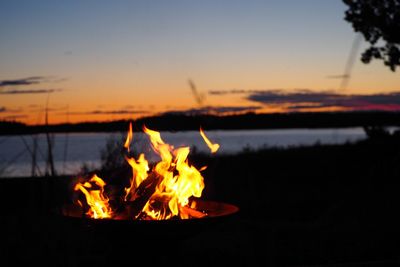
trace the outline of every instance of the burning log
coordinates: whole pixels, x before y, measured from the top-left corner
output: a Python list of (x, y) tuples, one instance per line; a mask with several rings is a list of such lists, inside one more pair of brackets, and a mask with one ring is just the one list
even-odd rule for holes
[(161, 178), (161, 176), (155, 172), (152, 172), (139, 186), (132, 197), (133, 201), (129, 201), (127, 204), (127, 209), (128, 217), (132, 218), (136, 218), (141, 212), (148, 201), (155, 191), (156, 187), (159, 182)]
[[(209, 214), (198, 210), (193, 206), (189, 206), (191, 197), (200, 198), (204, 187), (204, 179), (200, 172), (205, 168), (199, 170), (189, 163), (188, 158), (190, 150), (189, 146), (176, 148), (164, 142), (161, 137), (159, 132), (144, 127), (144, 133), (149, 136), (153, 150), (160, 156), (160, 160), (151, 169), (143, 153), (137, 159), (129, 155), (132, 138), (132, 127), (130, 123), (128, 135), (124, 145), (126, 150), (125, 159), (132, 169), (132, 176), (129, 187), (125, 189), (125, 196), (120, 198), (112, 197), (110, 203), (108, 196), (109, 190), (105, 191), (104, 188), (106, 184), (101, 178), (95, 175), (87, 182), (76, 184), (74, 190), (82, 192), (85, 196), (89, 209), (86, 215), (92, 218), (99, 219), (111, 218), (109, 219), (123, 220), (127, 219), (134, 220), (157, 220), (203, 218)], [(201, 135), (214, 154), (218, 149), (220, 145), (212, 143), (205, 135), (201, 128), (200, 130)], [(87, 206), (80, 204), (81, 207)]]

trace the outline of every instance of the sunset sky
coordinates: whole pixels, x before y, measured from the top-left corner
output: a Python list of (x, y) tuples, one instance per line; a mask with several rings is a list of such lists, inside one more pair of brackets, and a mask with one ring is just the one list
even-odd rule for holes
[(369, 109), (400, 110), (400, 71), (393, 72), (379, 60), (366, 65), (360, 62), (359, 55), (366, 46), (363, 40), (356, 56), (347, 87), (341, 87), (341, 77), (345, 71), (351, 48), (356, 36), (350, 24), (344, 20), (345, 5), (339, 0), (304, 0), (300, 1), (286, 0), (242, 1), (227, 0), (183, 1), (46, 1), (0, 1), (0, 120), (15, 120), (31, 124), (44, 123), (44, 109), (48, 106), (50, 123), (56, 123), (134, 118), (165, 112), (206, 111), (220, 114), (245, 111), (267, 112), (286, 111), (352, 109)]

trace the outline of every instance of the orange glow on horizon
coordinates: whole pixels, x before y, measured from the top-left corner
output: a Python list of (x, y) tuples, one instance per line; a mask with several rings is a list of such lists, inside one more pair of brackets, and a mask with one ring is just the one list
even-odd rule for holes
[[(49, 125), (53, 125), (69, 123), (74, 124), (84, 123), (103, 122), (110, 122), (120, 120), (132, 121), (143, 118), (153, 116), (161, 115), (161, 112), (157, 113), (140, 116), (118, 115), (86, 115), (70, 116), (67, 122), (64, 116), (53, 116), (50, 112), (49, 117)], [(258, 110), (251, 111), (251, 113), (258, 114), (288, 113), (288, 110), (283, 107), (269, 107)], [(298, 112), (327, 112), (344, 111), (344, 108), (336, 107), (327, 107), (323, 108), (305, 108)], [(31, 119), (3, 120), (6, 121), (15, 121), (24, 123), (27, 125), (44, 125), (44, 118), (37, 123), (37, 119), (35, 117)], [(218, 116), (224, 116), (245, 114), (247, 112), (227, 112)]]
[[(49, 124), (77, 123), (86, 122), (102, 122), (120, 120), (134, 120), (144, 117), (159, 115), (168, 111), (181, 111), (200, 108), (184, 79), (172, 79), (165, 83), (160, 82), (168, 78), (165, 73), (160, 81), (146, 80), (142, 78), (138, 84), (130, 88), (131, 81), (126, 77), (116, 84), (112, 84), (113, 79), (101, 76), (96, 82), (82, 81), (67, 81), (63, 86), (75, 88), (70, 90), (66, 89), (51, 94), (17, 95), (2, 95), (0, 106), (4, 111), (0, 113), (0, 120), (24, 122), (29, 125), (39, 125), (44, 124), (45, 110), (47, 98), (49, 107)], [(284, 105), (273, 105), (263, 106), (258, 103), (247, 100), (244, 94), (217, 96), (208, 94), (210, 88), (229, 90), (233, 88), (243, 88), (243, 90), (261, 90), (275, 88), (290, 92), (299, 88), (304, 88), (317, 91), (335, 91), (341, 94), (371, 94), (375, 93), (399, 91), (399, 80), (396, 75), (378, 67), (373, 64), (366, 66), (357, 64), (360, 73), (355, 73), (346, 91), (337, 91), (340, 81), (336, 79), (329, 79), (322, 75), (315, 78), (310, 71), (295, 75), (291, 79), (287, 79), (287, 73), (278, 71), (275, 76), (264, 79), (260, 71), (254, 70), (236, 75), (228, 82), (224, 82), (214, 73), (209, 73), (200, 82), (194, 79), (199, 93), (205, 95), (204, 106), (217, 107), (224, 107), (259, 106), (262, 108), (250, 112), (259, 113), (271, 113), (292, 112)], [(295, 111), (309, 111), (317, 112), (345, 110), (343, 108), (333, 107), (317, 108), (313, 107)], [(372, 69), (377, 75), (370, 75)], [(222, 115), (230, 115), (236, 113), (230, 112)], [(217, 74), (222, 75), (223, 71)]]

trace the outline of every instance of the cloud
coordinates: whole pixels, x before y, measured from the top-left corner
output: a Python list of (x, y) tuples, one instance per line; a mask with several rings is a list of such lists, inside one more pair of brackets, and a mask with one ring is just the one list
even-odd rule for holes
[(395, 111), (400, 111), (400, 91), (388, 93), (362, 94), (345, 94), (333, 91), (334, 90), (317, 91), (306, 89), (296, 89), (291, 91), (279, 89), (253, 90), (234, 89), (229, 90), (210, 90), (209, 93), (218, 96), (223, 96), (229, 94), (243, 94), (244, 98), (247, 100), (261, 104), (265, 107), (281, 108), (288, 111), (314, 110), (332, 108), (347, 110), (372, 110)]
[(12, 109), (2, 106), (0, 106), (0, 120), (15, 120), (28, 117), (26, 114), (21, 114), (22, 110), (23, 109)]
[(330, 79), (349, 79), (350, 77), (351, 76), (347, 74), (344, 74), (340, 75), (328, 75), (327, 78)]
[[(119, 109), (117, 110), (96, 110), (81, 112), (69, 112), (68, 114), (71, 115), (122, 115), (141, 114), (146, 114), (150, 112), (143, 110), (133, 110)], [(63, 115), (65, 115), (68, 113), (63, 113)]]
[(295, 92), (287, 93), (280, 90), (268, 90), (249, 94), (246, 98), (251, 101), (258, 102), (264, 104), (272, 104), (295, 103), (311, 103), (330, 102), (334, 102), (340, 98), (340, 95), (330, 92), (315, 92), (305, 89), (300, 90), (296, 90)]
[(220, 107), (214, 107), (204, 108), (203, 110), (209, 111), (212, 113), (230, 113), (243, 112), (254, 111), (262, 108), (259, 106), (222, 106)]
[(37, 84), (45, 81), (46, 78), (42, 76), (34, 76), (30, 77), (18, 79), (10, 80), (1, 80), (0, 83), (0, 87), (11, 86), (15, 86), (28, 85)]
[(209, 90), (208, 94), (209, 93), (211, 95), (219, 95), (236, 94), (247, 94), (253, 92), (257, 92), (257, 90), (248, 90), (240, 89), (222, 90), (217, 90), (213, 89), (215, 90)]
[(66, 80), (66, 78), (60, 78), (49, 76), (51, 77), (37, 76), (32, 76), (26, 78), (16, 79), (4, 80), (0, 80), (0, 94), (6, 95), (27, 94), (44, 94), (58, 92), (63, 90), (61, 89), (37, 89), (27, 88), (25, 87), (43, 83), (57, 83), (62, 82)]
[(313, 109), (321, 108), (336, 107), (351, 110), (375, 110), (400, 111), (400, 92), (383, 93), (369, 94), (353, 94), (349, 95), (337, 93), (330, 91), (323, 91), (299, 90), (292, 92), (284, 92), (280, 90), (265, 90), (265, 91), (249, 94), (245, 99), (268, 106), (284, 106), (290, 110)]
[(28, 111), (26, 112), (55, 112), (60, 111), (67, 110), (67, 106), (56, 106), (48, 107), (36, 105), (29, 105), (28, 107)]
[(139, 110), (105, 110), (107, 111), (101, 110), (96, 110), (89, 112), (87, 114), (97, 115), (110, 114), (110, 115), (117, 114), (115, 115), (121, 114), (119, 115), (128, 114), (137, 114), (148, 113), (147, 111)]
[(17, 94), (42, 94), (58, 92), (62, 91), (62, 89), (11, 89), (13, 90), (8, 90), (0, 91), (0, 94), (16, 95)]
[(18, 115), (14, 115), (2, 116), (1, 115), (0, 120), (14, 120), (23, 118), (27, 118), (28, 116), (29, 115), (20, 114)]
[(215, 114), (220, 115), (234, 113), (240, 113), (253, 111), (263, 108), (260, 106), (221, 106), (217, 107), (207, 106), (208, 107), (197, 108), (182, 110), (171, 110), (163, 113), (163, 115), (180, 114), (200, 115), (203, 114)]
[(0, 113), (19, 113), (23, 112), (22, 108), (17, 108), (11, 109), (7, 107), (1, 106), (0, 107)]

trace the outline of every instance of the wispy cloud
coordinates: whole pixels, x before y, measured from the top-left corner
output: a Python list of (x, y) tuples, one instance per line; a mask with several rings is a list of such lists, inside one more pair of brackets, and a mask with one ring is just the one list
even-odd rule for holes
[(28, 88), (34, 85), (46, 83), (57, 83), (62, 82), (66, 80), (66, 78), (62, 78), (49, 76), (33, 76), (25, 78), (17, 79), (0, 80), (0, 94), (6, 95), (29, 94), (46, 94), (50, 93), (59, 92), (63, 89), (57, 89), (51, 88), (47, 89), (43, 88), (44, 86), (40, 89)]
[(350, 75), (346, 74), (341, 74), (343, 75), (328, 75), (327, 78), (332, 79), (346, 79), (350, 78)]
[(10, 108), (12, 109), (8, 108), (10, 107), (0, 106), (0, 112), (3, 113), (18, 113), (23, 112), (23, 109), (21, 108)]
[(259, 106), (222, 106), (216, 107), (212, 106), (208, 106), (206, 107), (189, 109), (177, 110), (170, 110), (166, 112), (163, 113), (163, 115), (176, 114), (188, 114), (192, 115), (211, 114), (216, 114), (221, 115), (234, 113), (238, 113), (249, 112), (261, 109), (263, 107)]
[(400, 111), (400, 92), (365, 94), (344, 94), (333, 91), (315, 91), (307, 89), (298, 89), (290, 91), (280, 89), (262, 90), (251, 90), (233, 89), (231, 90), (213, 90), (208, 93), (216, 95), (237, 94), (243, 94), (245, 99), (256, 103), (261, 104), (265, 107), (281, 107), (289, 111), (294, 111), (308, 109), (339, 108), (345, 110), (375, 110), (396, 111)]
[(11, 86), (16, 86), (27, 85), (38, 84), (45, 81), (46, 77), (40, 76), (33, 76), (31, 77), (23, 78), (19, 79), (5, 80), (0, 80), (0, 87)]
[(356, 94), (346, 95), (328, 91), (324, 92), (318, 92), (309, 90), (305, 90), (287, 93), (282, 91), (270, 91), (266, 91), (249, 94), (247, 97), (248, 100), (262, 104), (275, 106), (280, 105), (286, 106), (289, 110), (312, 109), (320, 108), (335, 107), (352, 110), (400, 110), (400, 92), (384, 93), (370, 94), (372, 95), (362, 94)]
[(254, 93), (250, 93), (246, 98), (251, 101), (258, 102), (264, 104), (270, 104), (299, 103), (336, 103), (339, 99), (343, 98), (343, 95), (336, 94), (332, 92), (317, 92), (305, 89), (293, 91), (288, 93), (280, 90), (268, 90)]
[(11, 89), (13, 90), (8, 90), (0, 91), (0, 94), (12, 95), (21, 94), (44, 94), (58, 92), (62, 91), (62, 89)]
[(10, 120), (14, 120), (26, 118), (29, 116), (25, 114), (19, 114), (17, 115), (12, 115), (2, 116), (1, 115), (0, 120), (5, 120), (9, 121)]
[(22, 118), (26, 118), (28, 116), (25, 114), (20, 114), (22, 113), (22, 109), (11, 109), (7, 107), (3, 106), (0, 106), (0, 120), (14, 120)]
[[(117, 110), (95, 110), (79, 112), (70, 112), (67, 114), (72, 115), (122, 115), (141, 114), (146, 114), (150, 112), (143, 110), (131, 110), (119, 109)], [(66, 115), (66, 113), (63, 113), (63, 115)]]
[(56, 112), (63, 111), (68, 109), (68, 107), (64, 105), (54, 106), (48, 107), (37, 105), (29, 105), (27, 109), (27, 112), (47, 112)]
[(223, 106), (219, 107), (211, 107), (202, 110), (207, 110), (211, 112), (218, 113), (228, 113), (243, 112), (254, 111), (262, 108), (259, 106)]
[(223, 90), (213, 89), (208, 91), (208, 94), (213, 95), (219, 95), (236, 94), (247, 94), (255, 92), (257, 92), (260, 90), (253, 90), (237, 89)]

